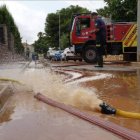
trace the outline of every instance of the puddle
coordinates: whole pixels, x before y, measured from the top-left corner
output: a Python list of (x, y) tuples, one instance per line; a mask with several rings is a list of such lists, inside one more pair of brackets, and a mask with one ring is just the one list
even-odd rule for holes
[[(102, 100), (108, 103), (117, 108), (128, 111), (136, 112), (140, 112), (140, 101), (139, 103), (140, 95), (139, 96), (140, 87), (139, 89), (140, 81), (136, 73), (134, 72), (108, 72), (110, 73), (101, 72), (100, 73), (96, 72), (90, 73), (82, 71), (84, 76), (77, 72), (68, 72), (64, 75), (59, 75), (52, 71), (48, 68), (46, 69), (40, 64), (36, 66), (33, 62), (28, 68), (21, 72), (21, 69), (8, 69), (0, 70), (0, 78), (9, 78), (20, 81), (24, 85), (17, 85), (16, 83), (12, 83), (14, 87), (16, 93), (20, 92), (29, 93), (29, 95), (25, 94), (27, 98), (21, 98), (21, 106), (19, 107), (13, 108), (13, 113), (11, 110), (9, 117), (7, 117), (7, 120), (21, 119), (25, 115), (35, 111), (34, 108), (38, 108), (38, 105), (34, 104), (29, 104), (28, 101), (28, 97), (31, 96), (29, 99), (31, 99), (35, 93), (40, 92), (48, 97), (52, 99), (63, 103), (72, 105), (89, 112), (98, 115), (123, 126), (140, 132), (140, 126), (138, 125), (140, 121), (135, 119), (130, 119), (126, 118), (109, 116), (99, 114), (95, 111), (99, 108), (99, 104), (103, 101)], [(69, 80), (66, 78), (68, 73), (71, 75)], [(28, 104), (34, 106), (28, 110)], [(17, 102), (15, 102), (15, 106), (19, 106)], [(4, 118), (1, 120), (4, 122)], [(135, 123), (137, 125), (131, 125)], [(39, 111), (41, 108), (39, 106)]]
[[(0, 139), (5, 140), (26, 140), (28, 139), (33, 140), (37, 139), (38, 140), (44, 140), (48, 139), (59, 140), (65, 139), (70, 140), (76, 139), (85, 140), (97, 139), (104, 140), (104, 136), (105, 137), (109, 140), (117, 140), (121, 139), (121, 138), (111, 133), (81, 119), (61, 110), (57, 108), (55, 108), (41, 102), (39, 102), (33, 98), (32, 98), (31, 94), (23, 93), (19, 93), (21, 94), (15, 94), (11, 100), (9, 104), (10, 109), (5, 112), (3, 120), (8, 121), (8, 122), (1, 124), (0, 129)], [(18, 99), (22, 98), (22, 101)]]
[[(7, 70), (1, 71), (0, 77), (3, 78), (8, 78), (16, 80), (21, 82), (24, 85), (15, 85), (15, 92), (23, 90), (27, 91), (32, 90), (34, 94), (39, 92), (53, 99), (63, 103), (72, 105), (77, 107), (84, 108), (91, 110), (97, 109), (102, 101), (99, 99), (97, 94), (96, 93), (96, 89), (94, 88), (88, 89), (90, 88), (83, 88), (78, 84), (72, 84), (74, 85), (69, 84), (65, 84), (65, 82), (64, 80), (66, 76), (55, 74), (56, 73), (45, 69), (36, 69), (36, 65), (33, 63), (31, 63), (27, 69), (22, 73), (20, 71), (14, 70)], [(71, 80), (76, 78), (79, 76), (81, 76), (81, 74), (78, 74), (80, 75), (74, 73), (72, 78)]]
[(37, 69), (32, 67), (28, 68), (22, 73), (18, 70), (6, 70), (0, 72), (0, 77), (8, 78), (20, 81), (24, 85), (19, 85), (16, 83), (12, 83), (15, 94), (11, 98), (8, 103), (7, 108), (0, 116), (0, 139), (7, 140), (13, 140), (18, 139), (22, 140), (29, 139), (31, 140), (38, 139), (44, 140), (49, 139), (60, 140), (65, 139), (69, 140), (78, 139), (83, 140), (98, 139), (103, 140), (105, 136), (108, 140), (111, 139), (117, 140), (121, 138), (109, 132), (76, 117), (59, 109), (52, 107), (41, 102), (32, 97), (34, 93), (40, 92), (55, 100), (68, 104), (70, 104), (85, 110), (94, 110), (98, 105), (102, 101), (98, 97), (96, 92), (97, 92), (95, 88), (84, 88), (76, 84), (71, 85), (65, 84), (64, 85), (66, 76), (56, 74), (48, 69)]
[[(110, 72), (113, 76), (109, 78), (96, 80), (97, 81), (90, 81), (83, 83), (82, 82), (82, 86), (86, 87), (96, 87), (98, 92), (99, 98), (109, 104), (116, 108), (127, 111), (132, 112), (140, 112), (140, 84), (139, 75), (135, 72)], [(115, 117), (104, 115), (103, 117), (116, 123), (120, 125), (140, 132), (140, 125), (137, 124), (140, 124), (140, 120), (127, 118), (124, 118), (120, 116), (115, 116)]]

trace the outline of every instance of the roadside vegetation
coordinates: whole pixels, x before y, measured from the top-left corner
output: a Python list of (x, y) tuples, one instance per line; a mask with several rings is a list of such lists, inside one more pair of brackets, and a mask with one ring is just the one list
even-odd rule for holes
[(137, 21), (137, 1), (139, 0), (104, 0), (107, 6), (106, 6), (103, 8), (97, 10), (98, 13), (102, 16), (107, 17), (111, 17), (112, 20), (118, 22), (118, 21), (121, 22), (125, 21), (126, 22), (132, 22)]
[(21, 37), (17, 26), (16, 25), (14, 20), (11, 14), (8, 10), (6, 6), (7, 5), (2, 5), (4, 6), (0, 6), (0, 24), (4, 24), (6, 25), (8, 30), (8, 34), (12, 33), (14, 37), (14, 48), (17, 53), (22, 53), (24, 50), (23, 45), (22, 47)]
[(61, 35), (60, 42), (61, 40), (60, 45), (62, 50), (63, 49), (69, 46), (69, 40), (70, 28), (72, 15), (76, 13), (84, 13), (91, 12), (88, 9), (77, 6), (69, 6), (71, 7), (60, 9), (62, 10), (55, 12), (57, 13), (51, 13), (47, 15), (45, 23), (44, 32), (45, 33), (39, 32), (38, 35), (38, 40), (35, 41), (33, 45), (34, 45), (35, 49), (36, 52), (41, 53), (46, 53), (49, 47), (55, 48), (58, 49), (59, 47), (59, 19), (60, 21), (60, 37)]

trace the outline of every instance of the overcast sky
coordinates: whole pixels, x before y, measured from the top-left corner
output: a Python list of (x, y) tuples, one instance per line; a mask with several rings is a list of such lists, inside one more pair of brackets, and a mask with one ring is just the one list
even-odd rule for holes
[(105, 6), (105, 4), (103, 0), (62, 0), (47, 0), (41, 1), (37, 0), (23, 1), (5, 0), (1, 0), (0, 3), (0, 5), (6, 4), (15, 21), (16, 25), (17, 25), (22, 38), (22, 42), (24, 42), (27, 40), (28, 43), (30, 44), (37, 40), (37, 33), (41, 31), (44, 32), (45, 22), (46, 17), (48, 13), (56, 12), (56, 11), (70, 6), (71, 5), (78, 5), (85, 8), (89, 9), (91, 11), (96, 11), (96, 9), (101, 8)]

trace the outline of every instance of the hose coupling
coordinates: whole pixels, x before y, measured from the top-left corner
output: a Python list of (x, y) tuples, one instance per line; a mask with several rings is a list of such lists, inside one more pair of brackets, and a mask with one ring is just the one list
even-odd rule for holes
[(109, 114), (107, 115), (112, 114), (116, 114), (116, 109), (112, 107), (104, 102), (99, 105), (101, 108), (101, 112), (104, 114)]

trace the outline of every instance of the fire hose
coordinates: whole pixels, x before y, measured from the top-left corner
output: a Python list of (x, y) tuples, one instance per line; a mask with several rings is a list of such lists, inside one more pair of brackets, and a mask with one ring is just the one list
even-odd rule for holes
[(22, 85), (22, 83), (17, 80), (6, 78), (0, 78), (0, 81), (9, 82), (17, 83), (18, 84)]
[(0, 78), (0, 81), (9, 82), (14, 82), (15, 83), (20, 84), (22, 83), (17, 80), (6, 78)]
[[(34, 97), (43, 102), (55, 107), (59, 108), (72, 114), (78, 116), (78, 117), (90, 122), (101, 127), (102, 128), (103, 128), (111, 132), (128, 140), (139, 140), (140, 138), (140, 137), (139, 133), (122, 127), (118, 125), (108, 121), (103, 120), (103, 119), (86, 113), (85, 112), (81, 112), (81, 111), (71, 106), (63, 104), (64, 103), (60, 103), (49, 98), (48, 98), (45, 96), (39, 93), (37, 93)], [(110, 109), (105, 110), (107, 111), (108, 110)], [(109, 111), (108, 111), (108, 115), (109, 113)], [(107, 107), (109, 108), (109, 106)]]
[(99, 105), (101, 108), (101, 112), (105, 114), (112, 114), (121, 116), (130, 118), (139, 119), (140, 119), (140, 113), (136, 113), (124, 111), (119, 109), (116, 109), (107, 104), (103, 102), (103, 103)]

